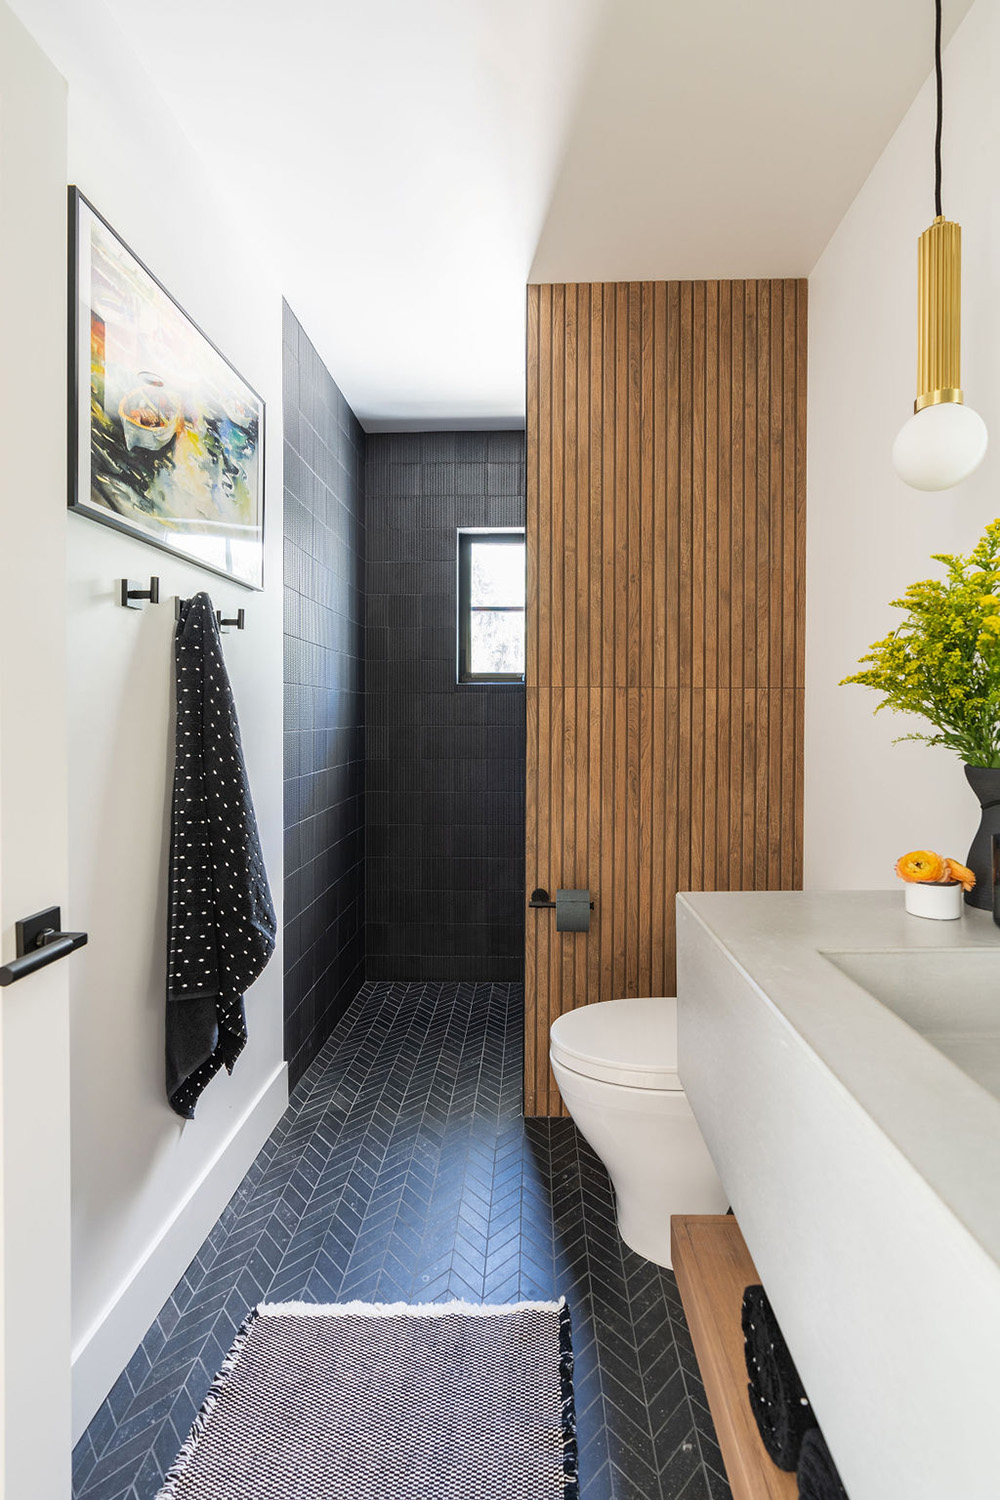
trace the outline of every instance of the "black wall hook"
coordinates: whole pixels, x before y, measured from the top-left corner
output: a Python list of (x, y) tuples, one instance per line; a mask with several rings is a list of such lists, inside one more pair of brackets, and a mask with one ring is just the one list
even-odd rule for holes
[(119, 596), (119, 602), (124, 607), (138, 610), (142, 608), (142, 601), (147, 601), (152, 604), (159, 603), (159, 578), (151, 575), (147, 589), (141, 589), (134, 580), (126, 578), (120, 579)]
[(245, 629), (245, 608), (239, 608), (235, 617), (231, 618), (224, 618), (221, 611), (216, 611), (216, 617), (220, 630), (224, 630), (231, 627), (241, 631)]

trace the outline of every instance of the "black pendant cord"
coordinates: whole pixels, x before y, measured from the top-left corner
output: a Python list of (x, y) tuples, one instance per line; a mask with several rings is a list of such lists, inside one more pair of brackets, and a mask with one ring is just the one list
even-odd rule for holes
[(935, 147), (935, 213), (938, 218), (942, 216), (941, 185), (942, 181), (941, 151), (943, 106), (943, 88), (941, 46), (942, 22), (942, 0), (935, 0), (936, 23), (935, 28), (935, 50), (936, 96), (937, 101)]

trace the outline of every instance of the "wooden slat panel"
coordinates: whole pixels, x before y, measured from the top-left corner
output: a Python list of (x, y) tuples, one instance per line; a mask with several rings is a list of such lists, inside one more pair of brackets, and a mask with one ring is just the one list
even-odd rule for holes
[(707, 890), (717, 889), (719, 884), (716, 866), (716, 825), (718, 806), (717, 728), (719, 690), (708, 686), (704, 691), (703, 774), (700, 799), (702, 803), (703, 835), (703, 845), (701, 875), (701, 888)]
[(628, 385), (626, 394), (628, 433), (628, 466), (627, 581), (628, 623), (626, 641), (625, 679), (631, 688), (646, 680), (642, 678), (643, 647), (641, 578), (642, 574), (642, 366), (642, 289), (640, 284), (630, 284), (628, 290)]
[(525, 1107), (529, 1115), (564, 1112), (548, 1066), (548, 1025), (565, 1009), (618, 995), (673, 992), (675, 968), (674, 898), (678, 889), (792, 887), (801, 883), (806, 297), (804, 282), (604, 283), (528, 289), (528, 804), (526, 838), (528, 887), (590, 886), (596, 903), (590, 934), (557, 934), (552, 912), (529, 912), (526, 945)]
[[(585, 698), (588, 717), (588, 825), (587, 878), (583, 883), (593, 887), (593, 871), (601, 872), (602, 849), (603, 807), (600, 795), (603, 710), (601, 689), (592, 687), (580, 692)], [(588, 957), (587, 974), (587, 1000), (604, 991), (603, 956), (609, 947), (604, 925), (612, 904), (605, 910), (598, 883), (595, 893), (597, 900), (590, 934), (586, 945)]]
[(550, 549), (548, 572), (551, 602), (549, 622), (550, 638), (550, 685), (561, 686), (564, 681), (563, 669), (565, 660), (566, 606), (562, 561), (566, 543), (566, 501), (564, 455), (566, 434), (565, 411), (565, 369), (567, 349), (566, 310), (566, 287), (557, 285), (552, 288), (551, 382), (551, 483), (549, 495)]
[(783, 436), (784, 418), (784, 311), (783, 282), (773, 281), (770, 287), (771, 316), (770, 329), (770, 398), (768, 407), (769, 425), (769, 504), (771, 516), (768, 589), (769, 609), (768, 684), (777, 685), (782, 683), (782, 661), (784, 594), (782, 574), (783, 566), (783, 537), (785, 521)]
[(797, 508), (796, 501), (796, 404), (797, 398), (796, 353), (797, 295), (796, 288), (785, 286), (783, 296), (782, 363), (782, 486), (783, 520), (781, 562), (781, 581), (782, 595), (781, 684), (786, 687), (795, 686), (796, 658), (796, 625), (798, 590), (796, 547)]
[(730, 727), (729, 736), (730, 758), (729, 793), (730, 803), (729, 832), (729, 876), (728, 889), (737, 890), (744, 888), (743, 869), (743, 758), (744, 752), (743, 691), (734, 690), (729, 693), (729, 715)]
[(678, 829), (676, 813), (679, 794), (679, 754), (680, 690), (675, 688), (664, 692), (664, 744), (665, 784), (664, 813), (666, 826), (665, 847), (665, 929), (663, 994), (672, 996), (675, 986), (675, 898), (680, 886), (678, 880)]
[(653, 512), (652, 555), (650, 562), (651, 602), (653, 656), (650, 681), (654, 686), (663, 687), (667, 682), (667, 622), (669, 585), (668, 574), (666, 475), (666, 392), (667, 366), (666, 283), (656, 283), (653, 288), (652, 333), (650, 348), (651, 372), (646, 375), (649, 402), (652, 443), (649, 502)]
[[(541, 934), (539, 925), (531, 920), (532, 913), (528, 911), (525, 929), (525, 978), (524, 1103), (525, 1115), (537, 1115), (537, 1079), (536, 1020), (540, 1016), (548, 1013), (549, 997), (542, 992), (540, 985), (541, 973), (537, 949)], [(526, 741), (528, 748), (526, 763), (526, 880), (528, 895), (537, 885), (539, 865), (538, 826), (540, 811), (538, 792), (538, 761), (537, 748), (539, 741), (538, 708), (540, 689), (529, 686), (526, 690)], [(528, 474), (532, 471), (529, 461)]]
[(781, 784), (782, 695), (779, 691), (768, 691), (767, 788), (767, 804), (766, 839), (767, 843), (766, 888), (772, 890), (781, 889)]
[(744, 282), (744, 297), (742, 403), (743, 409), (743, 509), (744, 525), (743, 548), (743, 668), (741, 681), (744, 686), (755, 686), (757, 679), (756, 664), (758, 611), (757, 588), (757, 413), (758, 282)]
[(539, 349), (537, 370), (539, 385), (537, 400), (538, 462), (537, 495), (533, 497), (529, 486), (528, 495), (529, 529), (534, 512), (534, 536), (528, 529), (526, 545), (535, 547), (538, 585), (537, 616), (536, 683), (540, 685), (551, 685), (552, 600), (551, 577), (551, 545), (552, 485), (551, 458), (553, 418), (552, 409), (552, 288), (542, 286), (539, 291), (538, 329)]
[(615, 481), (613, 509), (615, 530), (615, 628), (613, 642), (613, 684), (624, 686), (628, 684), (629, 622), (629, 562), (628, 539), (630, 511), (628, 453), (629, 429), (629, 284), (618, 284), (615, 289), (614, 408), (614, 426), (605, 439), (613, 448)]
[(667, 961), (667, 933), (672, 924), (672, 897), (669, 912), (667, 904), (667, 859), (668, 847), (666, 833), (668, 790), (668, 775), (666, 751), (665, 690), (656, 686), (651, 692), (651, 740), (652, 808), (650, 824), (651, 842), (650, 944), (651, 954), (650, 994), (665, 995), (665, 976)]
[(576, 660), (571, 681), (579, 687), (590, 683), (590, 636), (598, 620), (593, 617), (590, 587), (590, 572), (592, 553), (590, 525), (591, 515), (590, 486), (591, 457), (590, 398), (591, 359), (591, 286), (582, 284), (577, 290), (578, 349), (576, 391), (576, 520), (577, 536), (575, 593), (576, 633)]
[(705, 421), (706, 405), (706, 287), (704, 282), (695, 282), (692, 286), (691, 406), (691, 521), (690, 544), (691, 604), (691, 665), (689, 681), (693, 687), (705, 687), (705, 615), (706, 447)]
[(529, 286), (527, 290), (526, 365), (528, 389), (535, 391), (535, 400), (528, 400), (526, 416), (526, 476), (527, 498), (526, 531), (526, 680), (536, 684), (539, 680), (538, 649), (540, 614), (538, 578), (539, 552), (538, 532), (540, 497), (539, 454), (539, 435), (541, 415), (539, 326), (541, 287)]
[(616, 377), (616, 333), (617, 299), (614, 285), (603, 285), (602, 374), (603, 398), (601, 422), (602, 468), (602, 612), (602, 651), (600, 685), (612, 685), (615, 681), (615, 641), (619, 632), (616, 611), (616, 516), (618, 508), (616, 485), (616, 416), (615, 399)]
[[(546, 1115), (548, 1090), (546, 1029), (562, 1006), (559, 994), (553, 991), (550, 969), (550, 948), (553, 935), (550, 922), (537, 920), (541, 913), (528, 911), (527, 918), (536, 932), (534, 979), (529, 978), (526, 967), (526, 1004), (528, 993), (535, 993), (538, 1004), (536, 1014), (526, 1013), (526, 1032), (535, 1031), (533, 1050), (536, 1060), (533, 1086), (536, 1092), (539, 1112), (544, 1102)], [(527, 893), (539, 886), (548, 888), (549, 872), (552, 866), (550, 836), (554, 813), (551, 783), (551, 725), (552, 693), (550, 685), (538, 690), (537, 709), (537, 737), (536, 741), (538, 814), (537, 829), (537, 864), (527, 881)]]
[(799, 280), (796, 284), (795, 400), (795, 463), (794, 467), (795, 571), (796, 586), (795, 607), (795, 745), (793, 877), (792, 888), (801, 888), (803, 860), (804, 785), (802, 772), (804, 737), (806, 528), (806, 412), (807, 390), (807, 283)]
[(591, 617), (589, 648), (589, 673), (581, 680), (593, 685), (603, 682), (602, 667), (605, 631), (604, 558), (602, 523), (604, 512), (603, 404), (604, 400), (604, 289), (600, 284), (590, 287), (590, 360), (589, 383), (589, 517), (590, 555), (588, 559), (588, 606)]
[(578, 440), (577, 417), (577, 375), (579, 362), (577, 308), (578, 286), (565, 286), (564, 328), (562, 448), (563, 452), (563, 522), (560, 533), (561, 546), (554, 550), (554, 563), (561, 576), (560, 584), (563, 603), (562, 669), (559, 681), (567, 686), (576, 685), (577, 606), (577, 550), (586, 545), (586, 538), (581, 536), (578, 522), (577, 501)]
[(679, 686), (688, 687), (692, 684), (691, 672), (693, 619), (692, 598), (694, 581), (692, 548), (693, 344), (693, 283), (682, 283), (680, 287), (679, 372), (679, 414), (678, 557), (677, 595), (678, 599)]
[(754, 684), (764, 686), (768, 681), (770, 635), (769, 622), (773, 601), (769, 590), (771, 514), (770, 477), (770, 293), (770, 282), (763, 281), (758, 284), (758, 299), (756, 449), (757, 454), (756, 493), (757, 554), (756, 561), (757, 611), (757, 630)]
[(716, 837), (714, 889), (727, 890), (732, 888), (731, 852), (732, 837), (731, 809), (732, 775), (731, 705), (733, 693), (724, 687), (718, 691), (716, 709), (716, 759), (715, 804)]
[[(527, 331), (526, 364), (529, 397), (526, 416), (526, 682), (536, 684), (539, 679), (538, 639), (541, 614), (538, 574), (540, 557), (539, 534), (541, 483), (539, 469), (540, 426), (543, 414), (542, 387), (543, 379), (540, 367), (540, 312), (543, 288), (529, 285), (527, 292)], [(524, 1108), (527, 1116), (537, 1114), (537, 1066), (534, 1019), (548, 1009), (549, 997), (539, 991), (540, 970), (537, 959), (538, 925), (527, 921), (525, 933), (525, 1005)], [(538, 828), (540, 809), (538, 781), (538, 688), (530, 685), (526, 690), (526, 816), (525, 839), (527, 892), (535, 887), (539, 865)]]
[(732, 283), (721, 282), (718, 291), (716, 370), (715, 452), (716, 472), (715, 481), (717, 580), (717, 608), (716, 683), (721, 689), (732, 686), (732, 573), (733, 561), (732, 538), (732, 483), (733, 453), (731, 437), (732, 407)]
[[(629, 890), (628, 847), (629, 813), (628, 798), (629, 756), (628, 689), (616, 686), (611, 693), (614, 779), (611, 784), (613, 788), (613, 871), (611, 884), (613, 916), (613, 949), (612, 953), (613, 995), (627, 995), (629, 903), (616, 897), (615, 892)], [(605, 796), (607, 788), (605, 783), (601, 790)]]
[(647, 687), (654, 682), (653, 661), (657, 622), (657, 613), (654, 595), (655, 535), (656, 509), (654, 498), (654, 338), (655, 330), (653, 284), (646, 283), (641, 286), (641, 344), (637, 403), (640, 421), (639, 472), (639, 622), (639, 659), (637, 665), (637, 683)]
[(689, 890), (692, 884), (691, 864), (692, 696), (690, 686), (678, 689), (676, 713), (677, 723), (677, 769), (674, 816), (677, 828), (675, 870), (677, 890)]
[(734, 1500), (795, 1500), (799, 1492), (795, 1475), (778, 1469), (763, 1446), (747, 1397), (747, 1377), (741, 1323), (743, 1289), (760, 1280), (734, 1216), (671, 1216), (672, 1263)]
[(615, 764), (615, 733), (617, 718), (616, 689), (604, 688), (597, 692), (600, 718), (600, 774), (598, 783), (591, 791), (601, 804), (601, 840), (596, 909), (600, 916), (601, 967), (598, 995), (613, 998), (619, 991), (615, 961), (616, 949), (616, 913), (614, 869), (616, 815), (619, 810), (616, 797)]
[(795, 469), (794, 492), (795, 527), (796, 630), (795, 687), (805, 687), (805, 605), (804, 598), (806, 571), (805, 547), (806, 539), (806, 429), (807, 339), (807, 282), (801, 281), (796, 284), (795, 401)]
[(745, 584), (746, 536), (744, 498), (745, 472), (745, 437), (744, 376), (745, 314), (746, 295), (744, 282), (733, 282), (731, 287), (730, 354), (729, 382), (730, 386), (730, 439), (729, 444), (731, 567), (730, 639), (731, 644), (729, 685), (736, 688), (745, 682), (744, 622), (747, 617)]
[(705, 294), (704, 372), (704, 405), (702, 535), (704, 595), (703, 604), (704, 633), (703, 648), (703, 682), (706, 687), (717, 687), (719, 683), (719, 625), (720, 603), (719, 572), (719, 539), (720, 531), (718, 461), (718, 345), (719, 285), (715, 281), (706, 283)]
[(624, 876), (615, 889), (632, 891), (632, 900), (619, 903), (622, 908), (626, 955), (625, 980), (623, 994), (636, 996), (639, 992), (640, 948), (641, 939), (639, 917), (640, 860), (639, 855), (641, 734), (642, 715), (640, 691), (634, 687), (626, 690), (625, 718), (626, 728), (626, 780), (625, 857)]
[[(560, 824), (561, 848), (553, 867), (559, 870), (558, 885), (575, 888), (577, 880), (577, 831), (576, 792), (577, 756), (576, 690), (568, 689), (556, 695), (561, 706), (560, 734), (553, 747), (557, 759), (553, 764), (553, 778), (559, 777), (561, 794), (560, 805), (555, 811)], [(575, 943), (558, 934), (554, 936), (554, 981), (559, 987), (560, 1011), (571, 1009), (576, 1005)]]
[(677, 687), (681, 684), (680, 645), (680, 476), (681, 472), (680, 409), (680, 282), (668, 283), (666, 294), (665, 345), (661, 356), (666, 366), (666, 435), (665, 474), (666, 546), (665, 572), (666, 642), (665, 687)]

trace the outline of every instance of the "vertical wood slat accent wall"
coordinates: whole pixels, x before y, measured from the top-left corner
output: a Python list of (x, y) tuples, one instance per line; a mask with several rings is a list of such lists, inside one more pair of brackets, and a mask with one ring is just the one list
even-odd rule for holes
[(546, 285), (528, 287), (527, 478), (528, 605), (527, 692), (527, 889), (589, 887), (596, 903), (589, 934), (556, 934), (554, 911), (527, 911), (525, 1113), (544, 1116), (565, 1113), (548, 1064), (548, 1028), (555, 1016), (585, 1003), (627, 995), (675, 993), (674, 896), (681, 889), (793, 889), (801, 886), (804, 659), (806, 282), (794, 280)]

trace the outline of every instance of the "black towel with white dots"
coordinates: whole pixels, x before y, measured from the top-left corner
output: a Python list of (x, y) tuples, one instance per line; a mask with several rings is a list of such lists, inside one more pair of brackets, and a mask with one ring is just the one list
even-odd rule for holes
[(265, 869), (243, 754), (235, 704), (224, 661), (217, 621), (209, 595), (203, 592), (181, 603), (175, 641), (176, 693), (176, 741), (169, 880), (166, 1042), (166, 1087), (170, 1105), (181, 1117), (192, 1118), (202, 1090), (224, 1064), (230, 1073), (247, 1040), (243, 995), (267, 964), (275, 946), (276, 919)]
[(816, 1425), (816, 1419), (763, 1286), (756, 1284), (745, 1287), (741, 1316), (748, 1381), (748, 1398), (764, 1446), (774, 1463), (783, 1470), (795, 1471), (804, 1433)]
[(817, 1426), (805, 1432), (802, 1440), (797, 1467), (798, 1500), (849, 1500), (822, 1433)]

